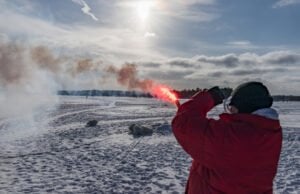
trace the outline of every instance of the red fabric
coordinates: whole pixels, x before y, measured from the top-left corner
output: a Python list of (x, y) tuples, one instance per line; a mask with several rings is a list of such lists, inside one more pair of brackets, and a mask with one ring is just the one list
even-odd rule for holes
[(272, 193), (272, 183), (275, 176), (281, 149), (282, 139), (282, 130), (279, 121), (252, 114), (221, 114), (219, 120), (210, 119), (206, 118), (207, 112), (214, 107), (214, 103), (210, 94), (206, 92), (201, 92), (180, 107), (172, 123), (173, 132), (178, 142), (183, 148), (193, 159), (189, 177), (186, 189), (186, 193), (193, 194), (218, 194), (222, 193), (231, 194), (268, 194)]

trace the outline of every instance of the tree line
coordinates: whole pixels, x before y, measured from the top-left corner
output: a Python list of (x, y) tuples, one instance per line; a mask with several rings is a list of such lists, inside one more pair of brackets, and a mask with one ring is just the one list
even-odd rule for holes
[[(174, 91), (178, 96), (178, 97), (182, 99), (186, 99), (190, 98), (197, 93), (203, 91), (207, 90), (206, 88), (202, 89), (198, 88), (194, 89), (190, 89), (178, 90), (174, 90)], [(232, 88), (220, 88), (227, 99), (227, 97), (229, 97), (233, 90)]]
[[(87, 97), (92, 96), (106, 96), (127, 97), (138, 97), (153, 98), (153, 97), (150, 93), (146, 93), (137, 91), (131, 91), (111, 90), (77, 90), (79, 91), (73, 90), (72, 91), (66, 90), (62, 90), (57, 92), (58, 95), (77, 96), (83, 96)], [(198, 88), (194, 89), (172, 90), (174, 91), (180, 99), (188, 99), (198, 92), (206, 90), (208, 90), (204, 88), (204, 89), (203, 89)], [(286, 95), (275, 95), (274, 97), (273, 95), (274, 101), (300, 101), (300, 96)], [(230, 96), (233, 90), (232, 88), (221, 88), (226, 98)]]

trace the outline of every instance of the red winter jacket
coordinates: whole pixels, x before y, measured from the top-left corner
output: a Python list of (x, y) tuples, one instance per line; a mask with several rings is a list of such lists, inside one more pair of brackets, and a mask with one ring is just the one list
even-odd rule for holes
[(173, 132), (178, 142), (183, 148), (193, 159), (188, 181), (186, 189), (186, 193), (199, 194), (218, 194), (222, 193), (231, 194), (271, 194), (273, 180), (276, 174), (277, 167), (281, 149), (282, 139), (282, 130), (279, 121), (252, 114), (221, 114), (219, 120), (205, 118), (207, 113), (214, 105), (213, 99), (208, 92), (200, 93), (180, 107), (172, 123)]

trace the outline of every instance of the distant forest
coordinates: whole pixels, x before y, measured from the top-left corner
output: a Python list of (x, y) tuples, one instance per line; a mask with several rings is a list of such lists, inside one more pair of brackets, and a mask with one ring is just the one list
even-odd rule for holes
[[(130, 91), (110, 90), (82, 90), (76, 91), (62, 90), (57, 92), (58, 95), (77, 96), (83, 96), (87, 97), (92, 96), (107, 96), (128, 97), (140, 97), (153, 98), (153, 97), (150, 93), (146, 93), (137, 91)], [(195, 89), (174, 90), (174, 91), (178, 96), (181, 99), (187, 99), (191, 97), (198, 92), (201, 91), (206, 90), (204, 89), (197, 88)], [(300, 101), (300, 96), (286, 95), (275, 95), (274, 97), (273, 95), (274, 101)], [(232, 92), (232, 88), (221, 88), (226, 97), (229, 97)]]
[[(145, 97), (150, 98), (154, 97), (149, 93), (147, 93), (136, 91), (130, 91), (110, 90), (84, 90), (76, 91), (60, 90), (62, 91), (58, 91), (58, 95), (80, 96), (87, 96), (85, 97), (92, 96), (109, 96), (128, 97)], [(195, 94), (200, 91), (204, 91), (202, 89), (196, 88), (198, 89), (185, 90), (187, 89), (181, 90), (173, 90), (178, 96), (180, 99), (184, 99), (192, 97)], [(226, 96), (228, 96), (231, 94), (232, 90), (233, 89), (227, 88), (222, 88), (223, 91)]]

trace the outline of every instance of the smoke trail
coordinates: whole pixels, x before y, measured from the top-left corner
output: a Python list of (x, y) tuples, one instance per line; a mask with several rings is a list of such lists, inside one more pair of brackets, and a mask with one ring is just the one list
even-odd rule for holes
[(53, 76), (60, 75), (69, 75), (73, 77), (73, 78), (84, 72), (91, 72), (96, 70), (100, 70), (99, 66), (103, 63), (100, 61), (94, 61), (90, 58), (76, 59), (66, 56), (55, 55), (48, 47), (40, 45), (41, 46), (30, 47), (8, 41), (8, 42), (0, 42), (0, 87), (6, 87), (13, 84), (14, 85), (23, 84), (33, 79), (32, 74), (39, 72), (53, 73), (52, 77)]
[(95, 66), (94, 65), (91, 59), (83, 59), (78, 61), (75, 71), (76, 69), (76, 74), (81, 73), (83, 72), (93, 70), (91, 69)]
[(23, 79), (30, 76), (30, 72), (28, 67), (26, 64), (25, 49), (19, 45), (18, 44), (10, 43), (0, 43), (0, 83), (4, 84), (4, 85), (12, 83), (16, 84), (22, 82)]
[(32, 48), (24, 46), (24, 45), (9, 41), (3, 42), (0, 41), (0, 118), (8, 118), (25, 115), (30, 115), (46, 103), (54, 104), (57, 100), (55, 96), (58, 86), (54, 77), (49, 72), (55, 73), (60, 71), (59, 65), (62, 60), (58, 57), (55, 57), (48, 48), (41, 46)]
[(128, 88), (129, 89), (140, 89), (144, 92), (148, 92), (149, 93), (153, 96), (164, 101), (175, 104), (178, 106), (178, 99), (177, 95), (173, 90), (172, 88), (166, 85), (160, 84), (157, 82), (153, 80), (149, 79), (140, 79), (137, 77), (138, 71), (137, 73), (137, 68), (135, 64), (126, 63), (120, 68), (119, 69), (113, 66), (109, 66), (106, 70), (106, 71), (115, 75), (119, 84)]
[(139, 79), (137, 76), (137, 69), (135, 64), (127, 63), (124, 66), (119, 69), (113, 66), (109, 66), (106, 70), (108, 73), (115, 74), (118, 82), (119, 84), (128, 88), (129, 89), (140, 89), (145, 92), (149, 92), (153, 86), (154, 85), (154, 81), (149, 79)]
[(65, 56), (56, 55), (52, 50), (47, 47), (42, 45), (33, 47), (7, 40), (3, 41), (0, 40), (0, 141), (15, 138), (23, 138), (28, 135), (39, 134), (43, 131), (47, 130), (47, 121), (49, 110), (53, 110), (60, 101), (56, 93), (69, 79), (74, 80), (73, 78), (79, 74), (95, 70), (99, 70), (99, 63), (87, 58), (83, 59), (78, 59)]
[(62, 71), (61, 66), (63, 63), (62, 57), (56, 57), (48, 48), (43, 46), (33, 47), (7, 40), (8, 41), (0, 41), (0, 141), (2, 142), (6, 141), (9, 142), (16, 139), (23, 138), (44, 132), (47, 130), (47, 121), (49, 110), (54, 110), (58, 102), (58, 98), (55, 94), (59, 87), (55, 76)]
[(60, 65), (61, 65), (64, 60), (64, 58), (60, 57), (55, 57), (52, 53), (47, 47), (43, 46), (38, 46), (31, 49), (31, 57), (34, 62), (41, 68), (43, 68), (55, 73), (55, 72), (59, 72), (61, 69)]
[(100, 70), (99, 67), (102, 63), (101, 61), (94, 62), (92, 59), (88, 58), (83, 58), (85, 59), (78, 59), (74, 66), (72, 68), (70, 72), (73, 78), (79, 74), (86, 72), (90, 72)]
[(52, 53), (48, 48), (43, 46), (39, 46), (31, 48), (25, 47), (22, 45), (12, 42), (5, 42), (7, 43), (0, 42), (0, 86), (7, 86), (12, 84), (16, 85), (19, 84), (23, 84), (29, 80), (32, 80), (32, 74), (39, 70), (43, 70), (48, 71), (55, 73), (61, 72), (61, 65), (66, 60), (62, 57), (55, 57)]

